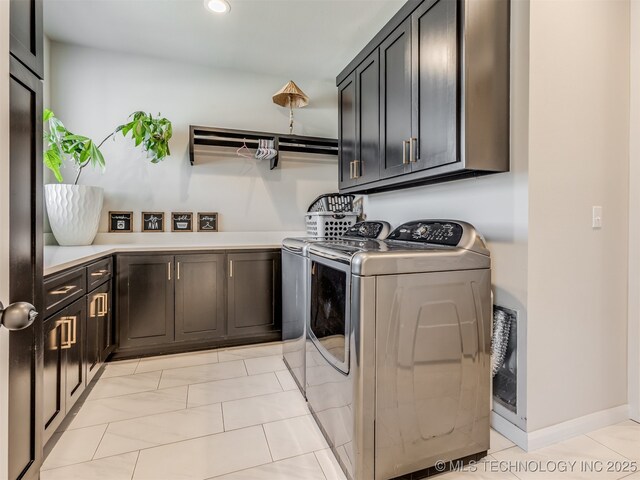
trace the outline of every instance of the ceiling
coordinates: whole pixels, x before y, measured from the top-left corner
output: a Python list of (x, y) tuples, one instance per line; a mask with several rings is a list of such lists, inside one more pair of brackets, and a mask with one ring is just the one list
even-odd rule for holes
[(225, 15), (216, 15), (205, 9), (203, 0), (48, 0), (44, 2), (44, 20), (45, 32), (52, 40), (103, 49), (140, 54), (250, 72), (260, 72), (294, 78), (333, 79), (399, 9), (406, 0), (229, 0), (231, 11)]

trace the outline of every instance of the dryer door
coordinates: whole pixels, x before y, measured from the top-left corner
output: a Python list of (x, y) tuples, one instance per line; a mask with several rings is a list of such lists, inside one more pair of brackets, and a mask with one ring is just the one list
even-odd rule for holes
[(350, 265), (312, 255), (311, 259), (309, 337), (326, 361), (346, 374), (349, 370), (349, 353), (351, 282)]

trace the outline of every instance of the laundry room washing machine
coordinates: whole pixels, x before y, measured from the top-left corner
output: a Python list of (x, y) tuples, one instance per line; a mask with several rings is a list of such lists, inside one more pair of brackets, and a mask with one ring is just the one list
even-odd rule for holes
[(313, 243), (308, 248), (310, 275), (310, 312), (307, 336), (309, 363), (306, 368), (306, 394), (311, 411), (348, 478), (355, 480), (386, 480), (413, 474), (428, 474), (438, 460), (480, 459), (489, 449), (490, 391), (491, 273), (490, 255), (481, 237), (469, 223), (445, 220), (424, 220), (407, 223), (398, 228), (385, 240), (339, 240)]
[[(305, 394), (305, 367), (307, 358), (306, 349), (306, 324), (308, 319), (309, 305), (308, 288), (309, 284), (308, 247), (314, 243), (327, 240), (319, 237), (291, 237), (283, 240), (282, 253), (282, 321), (283, 343), (283, 359), (303, 395)], [(390, 232), (390, 225), (383, 221), (368, 221), (356, 223), (344, 233), (343, 238), (357, 239), (376, 238), (385, 238)]]

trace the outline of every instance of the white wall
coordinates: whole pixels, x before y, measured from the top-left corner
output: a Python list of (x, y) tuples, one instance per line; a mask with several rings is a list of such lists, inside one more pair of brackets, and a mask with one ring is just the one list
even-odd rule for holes
[(640, 422), (640, 134), (640, 74), (640, 0), (631, 0), (630, 31), (630, 67), (631, 71), (630, 80), (630, 162), (629, 185), (629, 289), (628, 293), (629, 309), (629, 358), (629, 396), (630, 414), (633, 419)]
[[(530, 10), (529, 239), (528, 314), (528, 430), (536, 430), (627, 403), (627, 275), (629, 139), (629, 1), (593, 0), (587, 2), (532, 0)], [(603, 229), (593, 231), (591, 223), (593, 205), (603, 206)]]
[[(517, 310), (519, 314), (519, 339), (523, 344), (526, 337), (527, 313), (527, 246), (528, 224), (528, 8), (528, 2), (512, 2), (511, 100), (511, 172), (436, 185), (432, 185), (386, 193), (370, 195), (365, 199), (365, 211), (370, 219), (379, 218), (389, 220), (394, 227), (403, 222), (423, 218), (445, 218), (458, 219), (470, 222), (485, 236), (492, 255), (493, 285), (496, 304)], [(518, 366), (521, 378), (526, 377), (526, 356)], [(516, 421), (523, 430), (526, 420), (524, 415)], [(526, 404), (521, 406), (521, 411), (526, 413)]]
[[(139, 231), (139, 213), (144, 210), (177, 211), (216, 211), (220, 213), (220, 229), (228, 231), (304, 230), (303, 213), (316, 195), (337, 190), (337, 157), (283, 155), (279, 169), (270, 172), (268, 163), (238, 158), (233, 150), (220, 150), (192, 167), (188, 160), (188, 128), (190, 124), (254, 130), (288, 132), (288, 111), (272, 103), (271, 96), (290, 79), (287, 72), (274, 76), (218, 70), (207, 67), (84, 48), (51, 42), (50, 106), (70, 130), (100, 140), (135, 110), (160, 112), (173, 122), (172, 156), (159, 165), (151, 165), (129, 140), (108, 141), (103, 148), (107, 164), (107, 172), (84, 171), (80, 183), (101, 186), (105, 188), (105, 203), (100, 231), (107, 231), (107, 211), (112, 210), (135, 211), (136, 227)], [(296, 111), (296, 133), (337, 138), (337, 93), (333, 82), (294, 78), (311, 99), (310, 106)], [(66, 171), (64, 180), (73, 182), (73, 172)]]
[[(0, 300), (6, 304), (9, 299), (9, 141), (9, 2), (0, 0)], [(8, 474), (8, 367), (9, 363), (8, 352), (8, 331), (0, 326), (0, 478), (5, 478)]]

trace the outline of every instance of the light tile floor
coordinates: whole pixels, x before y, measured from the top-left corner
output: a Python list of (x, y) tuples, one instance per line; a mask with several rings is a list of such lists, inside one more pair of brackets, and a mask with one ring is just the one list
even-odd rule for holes
[[(343, 480), (344, 476), (308, 410), (281, 358), (281, 344), (264, 345), (140, 359), (109, 363), (85, 401), (65, 424), (66, 428), (54, 435), (55, 445), (46, 459), (41, 472), (41, 480), (208, 480)], [(491, 450), (484, 461), (461, 472), (451, 472), (439, 476), (439, 480), (474, 479), (617, 479), (640, 480), (640, 473), (632, 473), (634, 462), (640, 462), (640, 425), (630, 421), (609, 427), (533, 452), (526, 453), (495, 431), (491, 430)], [(522, 465), (539, 465), (547, 467), (545, 472), (522, 472)], [(564, 472), (548, 472), (551, 467), (565, 465)], [(609, 467), (613, 472), (586, 471)]]

